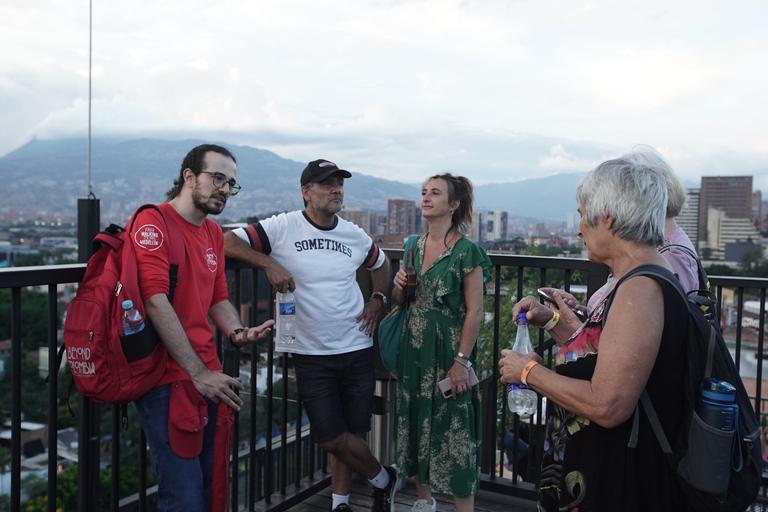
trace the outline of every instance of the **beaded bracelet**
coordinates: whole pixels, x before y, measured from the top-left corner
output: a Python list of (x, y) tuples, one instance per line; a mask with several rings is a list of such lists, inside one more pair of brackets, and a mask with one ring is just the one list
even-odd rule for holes
[(454, 360), (456, 362), (463, 366), (467, 369), (469, 370), (472, 366), (472, 365), (471, 361), (466, 361), (466, 362), (461, 360), (457, 357), (455, 357)]

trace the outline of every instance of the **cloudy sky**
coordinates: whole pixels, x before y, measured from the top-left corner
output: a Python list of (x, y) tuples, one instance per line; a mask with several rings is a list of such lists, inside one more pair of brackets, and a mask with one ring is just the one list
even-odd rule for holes
[[(93, 83), (92, 126), (93, 136), (200, 138), (258, 147), (301, 162), (326, 157), (353, 171), (416, 183), (430, 173), (454, 170), (480, 183), (504, 182), (565, 172), (581, 172), (640, 143), (651, 144), (664, 154), (688, 185), (697, 183), (701, 175), (755, 174), (755, 187), (768, 191), (768, 29), (768, 4), (765, 0), (709, 1), (644, 0), (640, 1), (388, 0), (230, 0), (93, 1)], [(0, 4), (0, 156), (33, 139), (86, 136), (88, 123), (88, 45), (89, 3), (85, 0), (3, 0)]]

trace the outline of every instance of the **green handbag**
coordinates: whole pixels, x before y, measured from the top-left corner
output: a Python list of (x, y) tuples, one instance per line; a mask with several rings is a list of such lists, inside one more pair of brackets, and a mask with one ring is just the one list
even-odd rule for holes
[(389, 371), (395, 370), (397, 366), (397, 356), (400, 339), (406, 314), (406, 307), (396, 304), (387, 316), (380, 322), (379, 329), (379, 346), (382, 362), (385, 369)]
[[(395, 304), (391, 310), (383, 320), (379, 323), (378, 336), (379, 346), (383, 367), (390, 372), (396, 370), (397, 364), (397, 354), (407, 310), (407, 303), (404, 305)], [(412, 235), (408, 240), (405, 247), (405, 251), (415, 246), (418, 235)]]

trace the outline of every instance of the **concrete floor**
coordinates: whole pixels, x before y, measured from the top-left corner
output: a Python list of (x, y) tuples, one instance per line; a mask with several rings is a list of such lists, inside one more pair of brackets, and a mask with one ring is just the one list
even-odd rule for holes
[[(479, 512), (527, 512), (536, 510), (536, 504), (530, 501), (489, 492), (481, 491), (475, 498), (475, 510)], [(291, 512), (331, 512), (331, 491), (329, 487), (288, 510)], [(364, 512), (369, 511), (372, 503), (370, 486), (365, 482), (356, 479), (353, 483), (350, 495), (350, 506), (354, 512)], [(416, 499), (416, 490), (414, 484), (407, 481), (395, 497), (395, 512), (410, 512), (411, 507)], [(434, 495), (437, 505), (437, 512), (456, 512), (452, 496), (443, 495)]]

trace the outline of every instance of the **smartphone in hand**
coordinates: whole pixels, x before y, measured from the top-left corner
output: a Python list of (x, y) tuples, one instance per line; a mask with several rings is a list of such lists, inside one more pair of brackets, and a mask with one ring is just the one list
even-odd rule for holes
[[(536, 291), (539, 297), (555, 305), (557, 305), (556, 299), (544, 291), (540, 288)], [(566, 303), (569, 308), (576, 316), (582, 320), (586, 320), (586, 314), (580, 309), (575, 306), (571, 306)]]
[[(443, 397), (447, 399), (452, 397), (452, 382), (450, 378), (447, 378), (438, 382), (438, 387), (440, 390)], [(473, 368), (469, 368), (469, 383), (470, 387), (477, 385), (479, 381), (477, 377)]]

